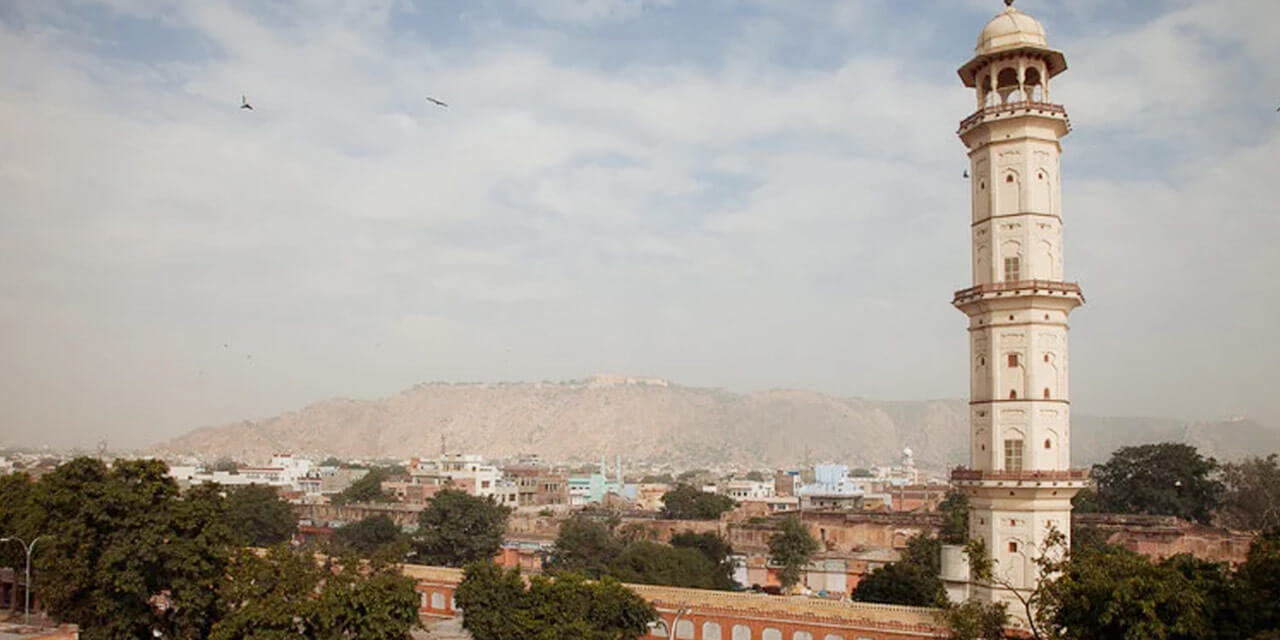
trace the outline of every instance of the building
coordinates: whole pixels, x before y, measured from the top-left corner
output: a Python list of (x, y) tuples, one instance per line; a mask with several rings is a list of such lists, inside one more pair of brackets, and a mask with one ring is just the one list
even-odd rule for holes
[(566, 505), (569, 501), (568, 486), (566, 474), (552, 470), (535, 462), (534, 464), (520, 464), (507, 466), (502, 469), (503, 475), (518, 486), (518, 506), (539, 506)]
[(496, 496), (501, 475), (497, 467), (485, 463), (480, 456), (463, 454), (446, 454), (434, 459), (425, 459), (413, 458), (408, 466), (409, 483), (421, 485), (449, 485), (453, 488), (465, 491), (469, 494), (482, 497)]
[(771, 498), (775, 496), (775, 486), (773, 477), (764, 480), (732, 479), (726, 482), (722, 488), (721, 493), (736, 500), (760, 499)]
[[(1017, 591), (1031, 589), (1039, 578), (1034, 560), (1046, 551), (1045, 541), (1051, 530), (1070, 535), (1071, 498), (1085, 485), (1086, 472), (1070, 469), (1067, 321), (1070, 312), (1085, 301), (1077, 284), (1064, 281), (1061, 198), (1060, 139), (1071, 130), (1064, 107), (1051, 103), (1050, 81), (1067, 69), (1063, 53), (1049, 48), (1042, 24), (1005, 1), (1008, 6), (982, 29), (973, 58), (957, 70), (965, 86), (975, 89), (976, 111), (960, 123), (958, 134), (969, 152), (971, 191), (972, 286), (956, 292), (952, 303), (969, 318), (971, 386), (969, 468), (953, 471), (952, 482), (970, 495), (970, 537), (984, 542), (999, 574)], [(963, 558), (953, 550), (944, 555), (951, 596), (1014, 602), (1014, 592), (997, 585), (954, 583), (970, 572), (955, 565)]]

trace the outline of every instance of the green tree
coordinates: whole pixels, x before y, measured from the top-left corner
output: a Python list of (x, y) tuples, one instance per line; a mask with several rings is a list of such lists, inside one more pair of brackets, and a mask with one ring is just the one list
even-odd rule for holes
[[(163, 462), (151, 460), (117, 460), (110, 469), (94, 458), (78, 458), (55, 469), (39, 481), (34, 500), (40, 512), (38, 530), (53, 532), (35, 561), (39, 588), (45, 604), (59, 619), (80, 624), (85, 640), (101, 638), (150, 637), (154, 631), (169, 631), (169, 637), (201, 638), (213, 622), (216, 604), (207, 594), (225, 572), (225, 555), (231, 539), (223, 518), (221, 497), (211, 489), (194, 490), (191, 496), (182, 500)], [(157, 598), (169, 605), (163, 608), (154, 606)]]
[(944, 544), (963, 545), (968, 541), (969, 519), (969, 503), (968, 496), (961, 491), (953, 489), (946, 494), (944, 500), (939, 504), (938, 511), (943, 515), (943, 523), (938, 535)]
[(373, 467), (364, 475), (336, 495), (331, 499), (332, 503), (338, 505), (353, 503), (372, 503), (395, 502), (394, 495), (382, 490), (381, 483), (392, 475), (390, 469), (382, 467)]
[(221, 596), (228, 610), (207, 636), (212, 640), (280, 640), (300, 638), (334, 639), (351, 638), (382, 640), (407, 640), (411, 630), (419, 625), (417, 596), (412, 579), (403, 575), (396, 566), (377, 557), (365, 564), (353, 556), (343, 557), (330, 566), (321, 565), (309, 552), (294, 550), (282, 545), (269, 549), (264, 556), (244, 551), (238, 554), (221, 586)]
[(592, 578), (597, 578), (607, 574), (618, 556), (622, 553), (625, 544), (613, 534), (613, 527), (608, 523), (579, 514), (562, 521), (547, 568), (554, 573), (580, 573)]
[(790, 589), (799, 582), (812, 557), (818, 550), (818, 545), (802, 522), (793, 516), (788, 516), (780, 522), (779, 531), (770, 538), (768, 544), (771, 560), (780, 566), (779, 579), (784, 589)]
[(1098, 503), (1101, 510), (1114, 513), (1169, 515), (1206, 524), (1219, 503), (1222, 486), (1213, 476), (1219, 466), (1213, 458), (1203, 458), (1193, 446), (1179, 443), (1162, 443), (1125, 447), (1115, 451), (1107, 463), (1093, 466), (1093, 477), (1097, 483)]
[(492, 559), (500, 547), (505, 531), (510, 509), (495, 502), (491, 497), (479, 498), (457, 490), (444, 490), (435, 495), (428, 506), (419, 513), (418, 528), (413, 537), (412, 544), (418, 560), (427, 564), (459, 567), (475, 561)]
[(944, 609), (941, 618), (949, 631), (948, 640), (1006, 640), (1005, 630), (1009, 625), (1009, 617), (1006, 603), (986, 603), (975, 600), (969, 600), (962, 603), (949, 605)]
[(1265, 457), (1250, 457), (1235, 463), (1223, 464), (1221, 477), (1224, 485), (1224, 490), (1218, 516), (1224, 526), (1240, 529), (1263, 531), (1280, 527), (1280, 459), (1275, 453)]
[(730, 497), (704, 492), (688, 484), (682, 484), (662, 496), (663, 507), (662, 512), (662, 517), (670, 519), (703, 520), (716, 520), (724, 513), (733, 509), (737, 505)]
[(250, 546), (269, 547), (290, 540), (297, 530), (297, 519), (291, 505), (280, 497), (275, 489), (266, 485), (251, 484), (226, 489), (226, 516), (228, 524), (239, 543)]
[(688, 548), (678, 548), (656, 542), (641, 540), (628, 545), (609, 565), (609, 575), (623, 582), (664, 585), (681, 587), (710, 589), (715, 587), (714, 580), (717, 567), (697, 550)]
[(341, 526), (334, 531), (333, 538), (339, 548), (347, 549), (363, 557), (368, 557), (383, 549), (402, 546), (405, 537), (400, 527), (388, 516), (379, 514)]
[(211, 470), (217, 472), (223, 472), (236, 473), (240, 465), (237, 461), (227, 457), (220, 457), (214, 461), (210, 467)]
[(1259, 634), (1280, 629), (1280, 530), (1273, 530), (1254, 538), (1247, 559), (1239, 568), (1234, 578), (1234, 584), (1242, 601), (1243, 618), (1247, 629)]
[(1050, 630), (1066, 639), (1117, 640), (1137, 640), (1151, 638), (1203, 638), (1209, 633), (1205, 611), (1205, 598), (1194, 582), (1173, 566), (1154, 563), (1144, 556), (1117, 547), (1101, 547), (1078, 553), (1061, 566), (1061, 573), (1046, 586), (1040, 606), (1041, 615)]
[[(0, 476), (0, 535), (16, 536), (29, 541), (37, 534), (37, 520), (39, 515), (35, 499), (36, 486), (28, 474), (19, 472)], [(20, 567), (25, 560), (25, 554), (16, 543), (0, 543), (0, 566), (11, 567)]]
[(673, 547), (695, 549), (711, 562), (714, 567), (714, 573), (711, 580), (712, 588), (723, 590), (727, 590), (735, 588), (737, 584), (733, 577), (735, 567), (732, 557), (732, 548), (728, 541), (716, 532), (697, 533), (690, 531), (674, 534), (670, 541)]
[(910, 539), (901, 559), (874, 570), (860, 581), (852, 594), (852, 598), (858, 601), (916, 606), (941, 606), (946, 601), (944, 588), (939, 576), (940, 570), (941, 540), (919, 535)]
[(506, 640), (522, 638), (554, 640), (634, 640), (647, 632), (649, 622), (656, 619), (656, 612), (649, 604), (611, 578), (591, 582), (576, 574), (564, 574), (553, 579), (535, 575), (526, 588), (518, 570), (504, 570), (486, 561), (467, 565), (462, 581), (455, 592), (456, 603), (463, 609), (463, 626), (475, 640)]

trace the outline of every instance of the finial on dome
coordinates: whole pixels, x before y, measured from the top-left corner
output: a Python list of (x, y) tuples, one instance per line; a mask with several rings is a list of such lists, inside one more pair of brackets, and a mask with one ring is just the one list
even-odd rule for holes
[(1008, 7), (1011, 7), (1014, 1), (1015, 0), (1004, 0), (1004, 4)]

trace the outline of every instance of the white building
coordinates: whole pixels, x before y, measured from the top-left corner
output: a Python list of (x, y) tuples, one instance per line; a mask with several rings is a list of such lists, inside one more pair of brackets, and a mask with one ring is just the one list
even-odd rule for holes
[[(1067, 332), (1068, 313), (1084, 302), (1079, 285), (1064, 281), (1061, 196), (1060, 140), (1071, 129), (1064, 107), (1050, 102), (1050, 80), (1066, 69), (1064, 54), (1049, 48), (1042, 25), (1010, 5), (983, 28), (973, 58), (958, 70), (964, 85), (976, 89), (976, 111), (961, 122), (958, 132), (970, 155), (971, 195), (972, 287), (956, 292), (953, 302), (969, 319), (971, 390), (971, 443), (969, 468), (953, 472), (952, 482), (970, 495), (970, 537), (984, 541), (997, 573), (1020, 591), (1031, 588), (1039, 578), (1034, 560), (1044, 551), (1046, 534), (1053, 528), (1069, 536), (1071, 499), (1085, 483), (1085, 473), (1070, 468)], [(952, 594), (990, 601), (1014, 601), (1013, 593), (994, 585), (973, 584), (971, 589), (953, 589)], [(955, 577), (957, 555), (951, 552), (944, 575)]]
[(721, 493), (736, 500), (747, 500), (771, 498), (776, 496), (774, 478), (768, 478), (761, 481), (742, 479), (733, 479), (726, 482), (722, 488)]
[(496, 466), (485, 463), (481, 456), (469, 454), (446, 454), (434, 459), (413, 459), (408, 469), (412, 483), (433, 484), (440, 478), (445, 479), (474, 496), (494, 496), (497, 492), (501, 473)]

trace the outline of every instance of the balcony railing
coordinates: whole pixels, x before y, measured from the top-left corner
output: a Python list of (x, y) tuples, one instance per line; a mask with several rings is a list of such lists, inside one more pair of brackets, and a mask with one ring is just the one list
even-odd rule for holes
[(951, 472), (951, 481), (1080, 481), (1088, 480), (1089, 474), (1088, 469), (998, 471), (957, 468)]
[(974, 125), (989, 117), (1004, 115), (1012, 115), (1019, 112), (1028, 111), (1045, 114), (1061, 115), (1066, 118), (1066, 109), (1061, 105), (1036, 101), (1022, 100), (985, 107), (977, 111), (960, 122), (958, 132), (962, 132)]
[(1079, 283), (1032, 279), (982, 284), (955, 292), (953, 303), (991, 293), (996, 293), (1030, 291), (1033, 293), (1044, 292), (1052, 293), (1073, 294), (1080, 296), (1083, 302), (1082, 292)]

